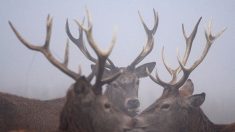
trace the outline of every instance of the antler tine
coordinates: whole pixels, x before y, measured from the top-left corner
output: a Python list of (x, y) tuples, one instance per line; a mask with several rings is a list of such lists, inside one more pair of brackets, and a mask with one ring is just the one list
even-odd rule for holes
[(173, 76), (174, 74), (172, 72), (176, 71), (174, 70), (168, 66), (168, 64), (166, 62), (164, 52), (164, 45), (162, 48), (161, 55), (163, 63), (168, 72)]
[(178, 54), (177, 58), (181, 68), (183, 72), (183, 75), (181, 79), (175, 84), (174, 83), (175, 88), (180, 88), (185, 82), (192, 71), (204, 60), (210, 48), (213, 43), (218, 37), (222, 35), (222, 33), (227, 29), (225, 28), (215, 35), (212, 35), (211, 30), (211, 20), (208, 25), (208, 30), (206, 31), (205, 29), (206, 44), (201, 56), (196, 60), (190, 68), (186, 68), (183, 64), (182, 60), (181, 62), (180, 59), (178, 52), (177, 54)]
[[(182, 64), (185, 65), (186, 65), (188, 59), (191, 51), (193, 41), (194, 41), (197, 31), (199, 25), (202, 18), (203, 17), (200, 17), (195, 26), (192, 32), (189, 37), (187, 36), (184, 28), (184, 24), (182, 24), (182, 30), (186, 43), (186, 47), (184, 55), (182, 60)], [(176, 83), (177, 79), (177, 75), (179, 74), (182, 69), (181, 70), (181, 66), (179, 66), (175, 69), (170, 68), (167, 64), (165, 60), (164, 51), (164, 47), (162, 50), (162, 60), (164, 64), (164, 65), (169, 73), (171, 74), (172, 78), (172, 79), (169, 83), (173, 84)]]
[[(183, 23), (182, 25), (182, 29), (184, 37), (186, 41), (186, 48), (184, 56), (182, 61), (184, 65), (186, 64), (190, 54), (192, 46), (192, 44), (194, 40), (197, 33), (198, 27), (202, 18), (203, 17), (200, 17), (193, 30), (189, 37), (187, 37), (184, 27)], [(179, 66), (177, 69), (177, 73), (178, 73), (182, 70), (181, 69)]]
[(159, 20), (158, 15), (153, 8), (154, 16), (154, 25), (152, 29), (149, 29), (146, 25), (144, 21), (142, 16), (141, 16), (140, 12), (138, 12), (139, 14), (140, 19), (145, 31), (147, 35), (147, 42), (143, 48), (143, 49), (136, 59), (132, 62), (130, 66), (133, 67), (134, 67), (139, 63), (152, 51), (154, 43), (154, 39), (153, 36), (156, 32), (158, 25)]
[[(172, 78), (173, 79), (169, 82), (165, 82), (160, 79), (156, 70), (156, 78), (153, 77), (148, 70), (148, 69), (146, 70), (148, 73), (151, 79), (158, 84), (164, 87), (164, 88), (169, 87), (179, 89), (185, 82), (188, 78), (191, 72), (203, 61), (209, 50), (212, 44), (218, 37), (222, 35), (222, 33), (227, 29), (225, 28), (221, 31), (215, 35), (212, 35), (211, 32), (211, 22), (209, 23), (208, 28), (209, 29), (205, 30), (206, 44), (201, 56), (200, 56), (198, 60), (195, 61), (193, 65), (189, 68), (186, 68), (185, 66), (189, 57), (189, 56), (194, 38), (195, 38), (199, 24), (202, 18), (200, 18), (194, 28), (194, 29), (189, 37), (188, 38), (185, 32), (183, 24), (182, 26), (183, 34), (186, 40), (186, 48), (183, 59), (182, 60), (180, 59), (178, 49), (177, 50), (177, 57), (179, 65), (180, 66), (175, 69), (171, 69), (166, 63), (164, 53), (164, 48), (163, 46), (162, 53), (162, 58), (164, 65), (169, 73), (171, 74)], [(180, 80), (178, 82), (177, 80), (177, 76), (178, 74), (182, 69), (183, 73), (183, 74)]]
[(159, 75), (158, 74), (157, 69), (155, 74), (156, 78), (152, 76), (148, 68), (146, 68), (146, 71), (149, 76), (151, 80), (160, 85), (163, 86), (164, 89), (166, 85), (167, 86), (169, 84), (160, 79)]
[[(90, 43), (92, 48), (94, 49), (98, 57), (98, 63), (97, 61), (98, 65), (97, 63), (98, 69), (98, 74), (97, 72), (95, 87), (97, 88), (97, 92), (101, 94), (102, 92), (101, 86), (105, 83), (102, 82), (102, 78), (104, 70), (104, 69), (106, 62), (106, 61), (114, 46), (116, 39), (116, 37), (113, 37), (110, 48), (105, 52), (100, 50), (95, 43)], [(114, 78), (115, 78), (121, 74), (113, 76), (111, 77)]]
[[(90, 43), (91, 46), (94, 50), (98, 57), (98, 63), (97, 61), (98, 65), (97, 63), (98, 68), (98, 72), (96, 78), (95, 86), (97, 94), (102, 94), (102, 86), (104, 83), (103, 81), (102, 83), (102, 78), (106, 61), (114, 46), (116, 40), (114, 36), (114, 38), (112, 40), (110, 48), (105, 52), (100, 50), (96, 44), (94, 43)], [(117, 74), (119, 75), (112, 76), (112, 78), (115, 78), (119, 76), (121, 74)]]
[(225, 31), (227, 28), (225, 28), (219, 32), (215, 35), (212, 35), (211, 31), (212, 25), (212, 21), (210, 20), (208, 24), (208, 28), (209, 29), (205, 30), (205, 35), (208, 42), (208, 44), (210, 44), (211, 45), (214, 41), (216, 39), (222, 35)]
[(65, 51), (64, 59), (64, 63), (63, 64), (67, 67), (68, 67), (69, 57), (69, 40), (67, 39)]
[(154, 35), (156, 32), (158, 26), (159, 18), (158, 20), (158, 15), (155, 10), (156, 9), (153, 9), (154, 15), (154, 27), (151, 29), (149, 29), (144, 21), (143, 17), (142, 16), (138, 10), (138, 12), (141, 22), (148, 36)]
[(49, 49), (50, 40), (51, 36), (52, 26), (53, 21), (52, 16), (51, 18), (49, 14), (47, 17), (47, 22), (46, 26), (47, 24), (46, 29), (47, 27), (46, 37), (44, 45), (45, 49)]
[[(91, 55), (88, 51), (84, 44), (83, 36), (83, 32), (82, 28), (79, 28), (79, 38), (77, 39), (74, 37), (72, 35), (69, 28), (68, 19), (66, 22), (66, 32), (71, 41), (77, 45), (77, 46), (80, 50), (86, 57), (87, 58), (91, 61), (95, 63), (96, 63), (97, 60), (93, 57)], [(84, 18), (82, 24), (84, 24), (84, 20), (85, 20)], [(75, 22), (77, 23), (76, 19)]]
[[(87, 29), (83, 26), (81, 25), (84, 25), (84, 20), (85, 20), (84, 18), (82, 23), (79, 23), (81, 22), (75, 20), (76, 24), (79, 26), (79, 37), (78, 39), (74, 38), (70, 31), (68, 21), (67, 19), (66, 23), (66, 32), (68, 36), (73, 42), (74, 43), (75, 43), (80, 50), (86, 57), (86, 58), (95, 63), (98, 61), (93, 57), (92, 56), (88, 51), (84, 43), (83, 36), (83, 30), (85, 30), (85, 31), (89, 29), (90, 28), (92, 28), (91, 17), (88, 19), (90, 20), (88, 29)], [(115, 68), (115, 66), (113, 62), (109, 59), (108, 58), (109, 65), (107, 62), (105, 66), (108, 68)]]
[(32, 44), (25, 40), (15, 28), (11, 22), (9, 20), (9, 24), (11, 28), (17, 37), (22, 43), (23, 44), (28, 48), (32, 50), (41, 52), (53, 65), (69, 76), (75, 80), (78, 80), (76, 79), (80, 78), (80, 74), (78, 73), (73, 72), (72, 70), (68, 69), (67, 64), (68, 66), (68, 40), (67, 43), (65, 51), (65, 56), (64, 63), (60, 63), (56, 58), (54, 58), (49, 48), (50, 41), (52, 28), (52, 20), (53, 20), (48, 14), (47, 20), (46, 33), (46, 37), (45, 42), (43, 46), (36, 46)]
[(103, 74), (105, 65), (107, 64), (106, 61), (113, 48), (116, 41), (116, 32), (113, 36), (111, 41), (111, 45), (107, 51), (102, 51), (98, 46), (93, 37), (92, 30), (93, 26), (92, 23), (92, 19), (90, 14), (87, 8), (86, 13), (87, 11), (88, 22), (88, 26), (87, 28), (83, 26), (84, 25), (79, 22), (80, 21), (76, 21), (80, 28), (81, 28), (85, 31), (87, 39), (89, 44), (92, 48), (96, 54), (98, 58), (98, 61), (96, 61), (97, 66), (98, 66), (97, 70), (98, 72), (96, 76), (96, 81), (94, 86), (94, 90), (96, 94), (102, 94), (102, 85), (109, 80), (113, 80), (111, 79), (115, 78), (121, 74), (114, 75), (108, 79), (103, 82), (102, 79)]

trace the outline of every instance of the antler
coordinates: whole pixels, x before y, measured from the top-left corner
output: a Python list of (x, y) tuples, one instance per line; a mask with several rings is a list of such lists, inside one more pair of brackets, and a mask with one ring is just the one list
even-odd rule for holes
[(158, 26), (159, 18), (158, 20), (158, 15), (153, 8), (154, 16), (154, 25), (152, 29), (149, 29), (145, 23), (140, 13), (141, 12), (138, 12), (141, 20), (141, 22), (147, 35), (147, 42), (144, 47), (143, 49), (136, 59), (131, 63), (130, 67), (134, 67), (139, 63), (151, 52), (153, 48), (154, 40), (153, 36), (156, 32)]
[[(74, 38), (70, 31), (68, 21), (67, 19), (66, 24), (66, 32), (71, 41), (76, 44), (81, 51), (86, 57), (86, 58), (95, 63), (97, 63), (97, 59), (96, 59), (93, 57), (91, 55), (88, 51), (85, 45), (84, 46), (83, 35), (83, 30), (78, 22), (75, 19), (76, 24), (77, 23), (79, 27), (78, 31), (79, 29), (79, 36), (77, 40), (75, 37)], [(107, 59), (109, 63), (105, 63), (105, 67), (110, 68), (110, 69), (115, 68), (115, 66), (113, 62), (109, 59)], [(91, 24), (91, 16), (88, 17), (88, 18)], [(83, 25), (84, 21), (84, 18), (83, 21), (81, 25)]]
[[(183, 23), (182, 26), (182, 30), (186, 43), (186, 47), (184, 55), (182, 60), (182, 64), (184, 65), (186, 64), (190, 54), (191, 50), (192, 44), (196, 35), (199, 24), (202, 18), (203, 17), (200, 17), (193, 30), (189, 37), (187, 37), (184, 27)], [(165, 60), (164, 51), (164, 46), (162, 49), (162, 60), (164, 64), (164, 65), (167, 70), (171, 75), (172, 76), (172, 80), (169, 82), (172, 84), (176, 82), (177, 80), (177, 76), (181, 71), (182, 70), (180, 66), (179, 66), (175, 69), (170, 68), (167, 64)]]
[(15, 28), (11, 22), (9, 20), (9, 24), (12, 29), (19, 40), (28, 48), (32, 50), (34, 50), (40, 52), (56, 67), (69, 76), (75, 80), (78, 80), (76, 79), (80, 78), (80, 73), (76, 73), (68, 68), (68, 64), (69, 58), (68, 56), (69, 52), (68, 47), (69, 49), (69, 41), (67, 40), (65, 51), (64, 63), (59, 62), (55, 57), (54, 58), (49, 48), (50, 40), (51, 36), (52, 26), (53, 19), (52, 19), (49, 14), (47, 18), (46, 31), (46, 35), (45, 42), (43, 46), (36, 46), (30, 43), (23, 38)]
[[(192, 33), (191, 33), (190, 37), (186, 37), (186, 35), (183, 26), (183, 33), (186, 40), (186, 44), (187, 44), (185, 53), (183, 58), (181, 61), (179, 56), (178, 49), (177, 52), (178, 55), (177, 58), (180, 66), (177, 69), (173, 70), (167, 66), (165, 62), (164, 57), (162, 57), (164, 64), (168, 71), (172, 75), (172, 79), (169, 83), (165, 82), (159, 78), (157, 71), (156, 72), (156, 78), (154, 78), (149, 72), (147, 68), (147, 71), (151, 79), (158, 84), (164, 87), (165, 88), (172, 88), (179, 89), (185, 82), (188, 78), (191, 72), (203, 61), (209, 50), (214, 41), (220, 36), (222, 35), (222, 34), (226, 29), (226, 28), (221, 31), (217, 34), (213, 36), (211, 32), (211, 22), (209, 22), (208, 28), (206, 32), (205, 30), (206, 43), (205, 47), (200, 58), (194, 62), (194, 63), (190, 68), (186, 68), (185, 65), (189, 56), (191, 48), (192, 43), (195, 37), (199, 23), (201, 19), (202, 18), (200, 18), (197, 23)], [(183, 71), (183, 75), (179, 81), (177, 83), (177, 76), (181, 70)]]
[[(82, 33), (81, 28), (86, 34), (86, 36), (89, 44), (95, 52), (98, 58), (98, 61), (94, 61), (98, 67), (97, 69), (98, 72), (96, 76), (96, 81), (94, 86), (94, 90), (96, 93), (97, 94), (101, 94), (102, 92), (102, 88), (101, 88), (103, 84), (107, 83), (117, 78), (120, 74), (120, 72), (117, 73), (110, 77), (103, 80), (102, 81), (102, 77), (104, 70), (105, 65), (107, 64), (106, 61), (107, 60), (109, 55), (111, 52), (114, 45), (116, 41), (116, 35), (113, 35), (110, 48), (106, 51), (102, 51), (98, 48), (97, 44), (94, 39), (93, 37), (92, 30), (93, 27), (92, 22), (91, 16), (88, 10), (86, 10), (88, 19), (88, 26), (87, 28), (83, 26), (83, 23), (81, 23), (78, 21), (76, 21), (80, 28), (80, 33)], [(83, 45), (79, 47), (83, 47), (79, 49), (82, 50), (83, 52), (87, 52), (85, 53), (88, 57), (89, 56), (87, 51), (84, 45), (82, 44), (84, 43), (76, 43), (79, 45)]]

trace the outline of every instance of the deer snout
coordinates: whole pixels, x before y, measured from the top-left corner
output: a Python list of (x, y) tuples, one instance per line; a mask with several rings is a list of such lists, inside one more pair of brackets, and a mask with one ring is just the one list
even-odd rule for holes
[(140, 107), (140, 103), (138, 99), (134, 98), (135, 99), (128, 99), (126, 103), (126, 107), (129, 109), (136, 109)]

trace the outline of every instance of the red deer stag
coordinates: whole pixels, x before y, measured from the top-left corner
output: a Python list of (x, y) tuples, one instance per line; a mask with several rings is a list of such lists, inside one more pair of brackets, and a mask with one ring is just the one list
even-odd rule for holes
[[(156, 32), (158, 24), (158, 16), (154, 9), (154, 25), (152, 29), (148, 28), (143, 20), (143, 19), (139, 12), (139, 15), (145, 31), (147, 35), (147, 42), (145, 46), (139, 55), (131, 64), (126, 67), (119, 67), (115, 66), (113, 62), (109, 59), (107, 64), (106, 62), (104, 76), (109, 76), (119, 71), (122, 71), (121, 75), (115, 80), (108, 84), (105, 93), (111, 102), (117, 106), (118, 108), (126, 113), (130, 116), (134, 116), (138, 114), (138, 110), (140, 105), (140, 103), (138, 99), (139, 79), (140, 78), (147, 77), (148, 75), (145, 69), (148, 68), (150, 72), (152, 71), (155, 66), (155, 62), (152, 62), (144, 64), (140, 66), (136, 67), (152, 50), (153, 49), (154, 39), (153, 37)], [(74, 37), (73, 36), (70, 31), (68, 21), (66, 23), (66, 30), (67, 34), (71, 41), (75, 43), (82, 52), (87, 58), (88, 59), (93, 62), (96, 63), (97, 60), (93, 57), (91, 55), (88, 51), (84, 44), (83, 39), (82, 24), (77, 21), (74, 21), (78, 24), (79, 28), (79, 37), (78, 39)], [(95, 71), (94, 65), (92, 65), (92, 70)], [(87, 42), (91, 43), (91, 40)]]
[[(43, 130), (44, 128), (49, 131), (49, 128), (56, 128), (57, 124), (53, 122), (57, 122), (59, 114), (65, 102), (65, 97), (61, 98), (43, 101), (34, 99), (30, 99), (17, 96), (4, 93), (0, 93), (0, 130), (4, 130), (8, 128), (25, 128), (23, 127), (38, 129)], [(135, 69), (131, 74), (125, 70), (128, 75), (120, 73), (122, 74), (120, 75), (125, 77), (121, 82), (120, 80), (118, 84), (126, 82), (125, 85), (130, 84), (128, 85), (133, 85), (133, 92), (131, 90), (132, 87), (129, 89), (132, 94), (127, 96), (138, 96), (138, 80), (137, 76), (140, 77), (146, 76), (147, 73), (143, 74), (137, 71), (143, 71), (147, 66), (151, 72), (155, 65), (155, 63), (149, 63), (151, 64), (146, 64)], [(153, 45), (150, 43), (151, 39), (148, 39), (148, 43), (142, 52), (140, 56), (146, 56), (151, 50)], [(83, 28), (79, 29), (80, 33), (80, 38), (77, 40), (82, 40), (82, 29)], [(106, 76), (112, 75), (110, 71), (107, 75), (108, 70), (105, 69)], [(121, 97), (127, 94), (125, 93), (119, 95), (122, 100), (126, 97)], [(117, 68), (113, 73), (117, 73), (122, 68)], [(10, 22), (9, 23), (13, 31), (16, 31)], [(155, 23), (157, 23), (156, 14), (154, 11), (155, 17)], [(155, 33), (156, 29), (156, 25), (155, 28), (151, 31)], [(130, 82), (124, 81), (129, 77)], [(151, 30), (148, 30), (147, 34), (150, 34)], [(125, 92), (122, 88), (119, 92)], [(147, 29), (146, 25), (143, 22), (145, 29)], [(136, 60), (141, 61), (139, 56)], [(139, 105), (138, 101), (135, 102), (138, 102), (133, 104)], [(137, 113), (133, 109), (132, 113)], [(26, 42), (23, 38), (19, 39)], [(78, 44), (82, 46), (84, 44)], [(115, 106), (118, 106), (116, 103)], [(68, 30), (68, 24), (67, 27)], [(129, 69), (131, 68), (126, 68)], [(116, 84), (111, 84), (114, 85)], [(112, 96), (107, 96), (110, 97)], [(115, 98), (118, 99), (120, 98)], [(131, 101), (134, 102), (136, 101)]]
[[(109, 83), (118, 77), (120, 74), (119, 72), (108, 77), (101, 79), (104, 71), (104, 65), (108, 56), (110, 53), (116, 39), (117, 38), (113, 37), (112, 42), (112, 47), (106, 52), (102, 52), (97, 46), (92, 36), (91, 32), (92, 26), (89, 19), (89, 23), (87, 31), (87, 35), (92, 43), (89, 43), (94, 50), (98, 57), (97, 65), (97, 69), (96, 80), (95, 85), (91, 85), (90, 82), (95, 74), (91, 73), (87, 78), (73, 71), (68, 68), (68, 63), (69, 59), (68, 56), (69, 52), (68, 47), (68, 41), (65, 50), (65, 58), (63, 63), (59, 62), (51, 53), (49, 47), (51, 35), (52, 25), (52, 18), (48, 15), (47, 22), (47, 28), (45, 43), (43, 46), (36, 46), (30, 43), (23, 38), (14, 27), (10, 21), (9, 24), (19, 40), (28, 48), (32, 50), (40, 52), (56, 67), (70, 77), (76, 81), (71, 87), (67, 94), (67, 99), (59, 99), (48, 101), (44, 101), (32, 100), (18, 97), (16, 100), (14, 96), (10, 99), (1, 100), (1, 108), (1, 116), (5, 116), (0, 120), (3, 125), (0, 129), (2, 131), (18, 130), (22, 129), (42, 132), (43, 131), (56, 131), (58, 127), (60, 131), (65, 131), (98, 132), (109, 132), (113, 130), (116, 132), (121, 132), (127, 129), (130, 129), (131, 121), (130, 117), (129, 117), (112, 106), (112, 103), (107, 99), (106, 95), (102, 95), (102, 85)], [(17, 100), (18, 98), (23, 100)], [(64, 100), (66, 102), (64, 105)], [(60, 114), (61, 110), (63, 112)], [(8, 124), (3, 124), (7, 122)], [(56, 105), (56, 101), (58, 104)]]
[[(200, 18), (195, 27), (193, 31), (189, 37), (185, 33), (184, 27), (182, 24), (183, 34), (186, 40), (186, 49), (182, 61), (178, 54), (178, 58), (179, 66), (176, 70), (170, 68), (166, 63), (164, 59), (163, 50), (162, 51), (162, 56), (163, 62), (166, 68), (173, 78), (170, 82), (166, 82), (160, 79), (160, 78), (156, 72), (156, 78), (149, 74), (151, 79), (156, 83), (164, 88), (163, 92), (160, 98), (156, 100), (153, 104), (143, 111), (139, 116), (135, 118), (135, 125), (136, 131), (141, 132), (141, 131), (148, 132), (219, 132), (225, 126), (221, 125), (217, 125), (211, 122), (208, 118), (203, 112), (200, 107), (205, 99), (205, 93), (197, 94), (193, 95), (193, 85), (192, 81), (188, 78), (190, 74), (203, 60), (207, 54), (210, 48), (213, 43), (225, 30), (225, 29), (215, 35), (212, 35), (211, 30), (211, 21), (209, 24), (208, 29), (205, 33), (206, 40), (206, 44), (202, 54), (199, 59), (195, 61), (191, 67), (189, 68), (185, 66), (187, 62), (191, 49), (192, 44), (196, 34), (198, 26), (202, 18)], [(178, 74), (182, 70), (183, 73), (181, 78), (177, 79)]]
[[(77, 79), (75, 84), (73, 84), (67, 94), (66, 100), (67, 100), (61, 114), (60, 123), (60, 130), (64, 131), (73, 132), (122, 132), (131, 129), (131, 117), (127, 116), (111, 105), (113, 104), (108, 100), (107, 96), (102, 94), (102, 85), (111, 82), (110, 80), (116, 79), (117, 75), (111, 78), (102, 81), (103, 71), (104, 73), (104, 67), (106, 64), (106, 60), (108, 56), (111, 51), (111, 49), (107, 52), (101, 52), (98, 48), (92, 34), (92, 25), (90, 16), (88, 11), (88, 29), (81, 25), (80, 26), (85, 32), (89, 42), (89, 44), (94, 50), (96, 54), (98, 59), (96, 62), (97, 70), (96, 77), (96, 81), (94, 85), (91, 85), (89, 81), (85, 77), (81, 77)], [(113, 44), (115, 39), (112, 40)]]

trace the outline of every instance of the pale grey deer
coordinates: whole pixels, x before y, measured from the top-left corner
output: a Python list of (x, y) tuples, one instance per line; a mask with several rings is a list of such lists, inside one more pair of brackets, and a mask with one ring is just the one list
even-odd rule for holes
[[(215, 124), (209, 120), (200, 107), (203, 103), (205, 99), (205, 93), (197, 94), (193, 94), (193, 89), (194, 89), (192, 81), (188, 78), (190, 74), (203, 60), (206, 56), (210, 48), (213, 43), (225, 30), (225, 29), (215, 35), (212, 35), (211, 30), (211, 24), (210, 22), (207, 31), (205, 31), (206, 43), (205, 47), (199, 59), (194, 62), (191, 67), (186, 67), (186, 65), (191, 49), (192, 44), (198, 29), (199, 22), (201, 21), (201, 17), (197, 23), (193, 31), (189, 37), (185, 34), (184, 26), (182, 26), (184, 36), (186, 40), (186, 49), (182, 61), (178, 54), (179, 67), (175, 70), (169, 67), (166, 63), (162, 51), (162, 56), (163, 62), (166, 68), (173, 78), (170, 82), (166, 82), (160, 79), (159, 75), (156, 72), (156, 77), (154, 77), (150, 74), (150, 78), (156, 83), (164, 88), (162, 95), (150, 106), (146, 109), (139, 115), (135, 119), (135, 132), (227, 132), (234, 132), (235, 130), (234, 124), (228, 125), (223, 125)], [(177, 77), (181, 70), (183, 72), (182, 76), (179, 80)]]
[[(152, 29), (148, 28), (143, 20), (143, 19), (139, 12), (139, 15), (145, 31), (147, 35), (147, 42), (144, 47), (143, 49), (136, 59), (129, 65), (125, 67), (121, 67), (115, 66), (113, 62), (109, 59), (107, 60), (108, 62), (105, 66), (104, 77), (109, 76), (117, 72), (122, 71), (121, 75), (115, 80), (108, 84), (105, 93), (111, 102), (117, 106), (117, 108), (123, 111), (132, 117), (138, 114), (138, 110), (140, 105), (140, 103), (138, 99), (139, 79), (148, 76), (145, 69), (148, 68), (150, 72), (152, 71), (155, 66), (155, 62), (152, 62), (144, 64), (140, 66), (136, 67), (152, 50), (154, 45), (154, 39), (153, 37), (156, 32), (158, 25), (158, 16), (154, 9), (153, 11), (154, 13), (154, 25)], [(79, 35), (78, 39), (73, 36), (70, 31), (68, 22), (67, 20), (66, 27), (66, 31), (68, 36), (72, 42), (74, 42), (86, 57), (86, 58), (95, 63), (98, 61), (93, 57), (91, 55), (88, 51), (83, 41), (83, 33), (81, 28), (82, 28), (83, 23), (79, 23), (78, 21), (74, 21), (78, 24), (79, 28)], [(92, 69), (95, 73), (95, 65), (91, 65)], [(92, 41), (88, 41), (89, 43)]]

